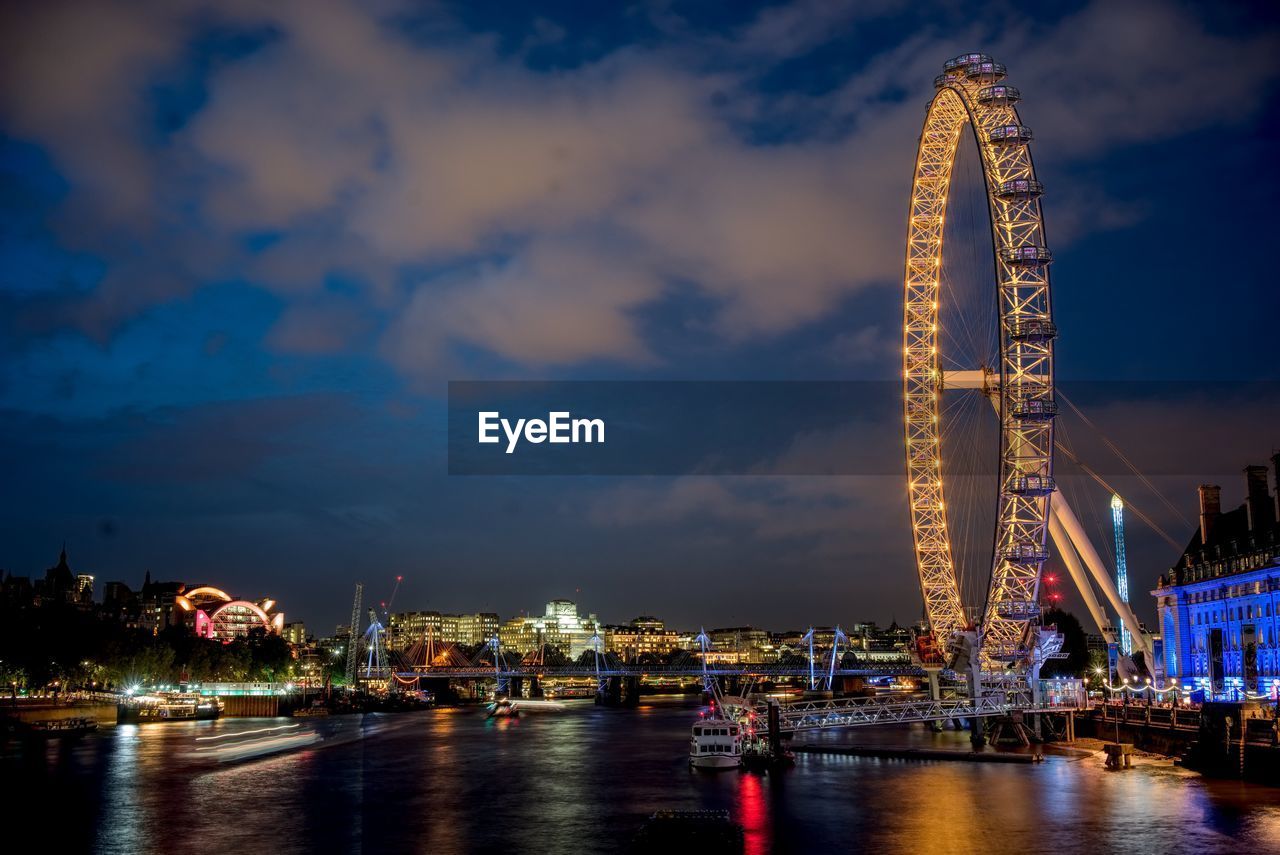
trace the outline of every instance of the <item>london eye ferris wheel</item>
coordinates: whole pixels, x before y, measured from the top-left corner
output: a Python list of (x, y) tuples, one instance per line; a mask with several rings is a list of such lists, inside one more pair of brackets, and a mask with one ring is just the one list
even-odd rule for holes
[[(1051, 304), (1048, 250), (1041, 209), (1042, 183), (1037, 179), (1030, 151), (1032, 131), (1021, 123), (1017, 109), (1021, 92), (1004, 82), (1006, 67), (976, 52), (951, 59), (935, 81), (936, 94), (929, 104), (919, 142), (911, 198), (905, 270), (903, 378), (906, 463), (915, 552), (928, 620), (937, 639), (943, 643), (980, 617), (982, 656), (987, 663), (1010, 663), (1026, 653), (1030, 627), (1039, 616), (1037, 597), (1047, 544), (1053, 481), (1054, 421), (1054, 340), (1057, 334)], [(979, 394), (993, 405), (998, 419), (998, 460), (994, 482), (994, 518), (985, 599), (980, 606), (965, 607), (953, 534), (959, 509), (948, 506), (943, 462), (947, 451), (948, 397), (966, 392)], [(990, 236), (989, 266), (984, 277), (986, 290), (967, 306), (949, 306), (943, 273), (946, 222), (960, 144), (968, 135), (976, 144)], [(977, 355), (956, 347), (946, 321), (948, 309), (985, 317), (992, 333), (989, 353)]]

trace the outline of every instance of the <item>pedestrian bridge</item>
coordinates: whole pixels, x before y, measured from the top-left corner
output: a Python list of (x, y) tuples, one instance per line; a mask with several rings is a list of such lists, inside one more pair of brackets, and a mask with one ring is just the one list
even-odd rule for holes
[[(701, 679), (705, 677), (768, 680), (783, 678), (810, 678), (813, 674), (808, 666), (768, 664), (703, 665), (695, 663), (690, 665), (674, 666), (629, 664), (548, 666), (544, 665), (511, 665), (498, 668), (491, 664), (423, 667), (405, 671), (397, 670), (394, 675), (402, 681), (423, 678), (480, 679), (491, 678), (584, 679), (619, 677), (650, 679), (677, 678)], [(925, 670), (904, 660), (900, 662), (867, 663), (851, 668), (837, 668), (832, 672), (837, 677), (926, 677)], [(823, 671), (820, 677), (827, 678), (829, 672)]]
[(771, 701), (755, 704), (751, 713), (762, 722), (770, 718), (770, 705), (776, 705), (778, 728), (781, 733), (866, 726), (969, 719), (1006, 715), (1016, 712), (1027, 714), (1044, 713), (1061, 713), (1085, 708), (1083, 699), (1073, 698), (1039, 706), (1015, 704), (1000, 696), (986, 696), (974, 698), (937, 699), (885, 696), (868, 698), (847, 698), (827, 700), (810, 700), (782, 703)]

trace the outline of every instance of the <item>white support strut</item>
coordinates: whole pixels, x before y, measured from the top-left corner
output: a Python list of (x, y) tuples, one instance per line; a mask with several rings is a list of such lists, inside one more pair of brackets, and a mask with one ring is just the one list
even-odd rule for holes
[(1061, 558), (1105, 641), (1111, 643), (1117, 641), (1115, 633), (1090, 584), (1085, 570), (1071, 541), (1057, 515), (1051, 513), (1050, 524), (1050, 534), (1056, 546), (1057, 555)]
[(1135, 647), (1144, 652), (1149, 666), (1152, 662), (1152, 649), (1149, 635), (1138, 630), (1140, 623), (1128, 603), (1123, 601), (1104, 563), (1091, 543), (1073, 511), (1060, 492), (1052, 494), (1051, 517), (1057, 520), (1112, 607), (1126, 623), (1134, 628), (1132, 635)]

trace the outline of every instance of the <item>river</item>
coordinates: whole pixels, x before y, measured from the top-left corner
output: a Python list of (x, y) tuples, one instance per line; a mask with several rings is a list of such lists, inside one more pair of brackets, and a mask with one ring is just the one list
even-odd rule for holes
[[(1036, 765), (904, 761), (800, 753), (795, 768), (771, 775), (690, 771), (685, 752), (695, 704), (675, 698), (649, 700), (635, 711), (575, 704), (566, 712), (487, 721), (477, 708), (304, 720), (225, 719), (215, 722), (115, 726), (80, 740), (34, 745), (6, 742), (0, 764), (14, 818), (29, 822), (51, 810), (59, 817), (55, 830), (61, 851), (118, 853), (335, 852), (427, 852), (592, 853), (622, 851), (645, 817), (658, 809), (726, 808), (746, 829), (747, 852), (854, 852), (968, 853), (1037, 852), (1274, 852), (1280, 837), (1280, 791), (1237, 782), (1207, 781), (1163, 763), (1108, 773), (1097, 756), (1053, 755)], [(227, 764), (211, 761), (196, 747), (220, 743), (200, 738), (296, 724), (324, 740), (288, 754)], [(916, 727), (821, 734), (815, 740), (967, 748), (966, 735)]]

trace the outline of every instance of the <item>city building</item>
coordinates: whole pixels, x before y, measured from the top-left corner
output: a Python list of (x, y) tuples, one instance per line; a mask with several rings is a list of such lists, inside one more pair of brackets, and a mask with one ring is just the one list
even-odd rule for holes
[(284, 625), (281, 633), (284, 639), (294, 646), (302, 646), (308, 644), (308, 636), (304, 622), (291, 622)]
[(168, 627), (181, 625), (183, 621), (176, 599), (186, 588), (185, 584), (180, 582), (152, 582), (149, 571), (145, 575), (142, 588), (138, 595), (137, 613), (129, 616), (128, 624), (155, 634)]
[(65, 544), (60, 553), (57, 564), (47, 569), (43, 578), (37, 578), (33, 585), (34, 602), (38, 604), (51, 603), (61, 603), (74, 604), (79, 602), (79, 590), (76, 577), (69, 566)]
[(497, 632), (504, 650), (525, 654), (539, 650), (544, 645), (556, 648), (571, 659), (575, 659), (591, 648), (590, 639), (595, 635), (600, 624), (596, 615), (580, 616), (575, 602), (565, 599), (557, 599), (548, 603), (543, 615), (535, 617), (517, 617), (504, 622)]
[(750, 626), (711, 629), (707, 634), (711, 641), (711, 650), (708, 657), (723, 662), (750, 663), (760, 663), (776, 661), (778, 657), (778, 651), (771, 636), (767, 631)]
[(105, 584), (102, 605), (102, 613), (107, 616), (123, 623), (129, 623), (130, 617), (136, 615), (138, 607), (138, 595), (130, 589), (128, 585), (119, 581), (110, 581)]
[(3, 581), (0, 585), (0, 599), (7, 608), (19, 608), (31, 605), (34, 600), (34, 588), (29, 577), (15, 575), (10, 573), (4, 576)]
[(226, 642), (245, 636), (256, 629), (279, 634), (284, 630), (284, 613), (276, 608), (277, 604), (274, 599), (266, 598), (256, 601), (236, 599), (220, 589), (209, 586), (198, 586), (189, 590), (183, 587), (174, 595), (174, 607), (183, 625), (191, 627), (198, 636)]
[[(1163, 652), (1164, 675), (1216, 698), (1237, 699), (1247, 692), (1275, 697), (1280, 685), (1280, 537), (1277, 501), (1269, 492), (1266, 466), (1249, 466), (1245, 468), (1246, 499), (1235, 511), (1221, 511), (1221, 487), (1206, 484), (1199, 487), (1200, 524), (1177, 563), (1158, 581), (1155, 595)], [(1280, 478), (1280, 453), (1271, 457)]]
[(77, 603), (81, 605), (92, 605), (94, 601), (95, 576), (88, 574), (77, 574), (75, 579), (74, 598)]
[(666, 656), (679, 646), (679, 634), (673, 630), (666, 629), (664, 622), (652, 616), (643, 616), (632, 619), (627, 625), (614, 625), (604, 626), (602, 634), (605, 650), (616, 655), (625, 661), (633, 661), (644, 655), (657, 656)]
[(500, 621), (497, 613), (444, 614), (433, 611), (415, 611), (390, 614), (388, 625), (389, 646), (396, 650), (405, 650), (429, 640), (437, 644), (454, 644), (464, 648), (486, 643), (498, 633)]

